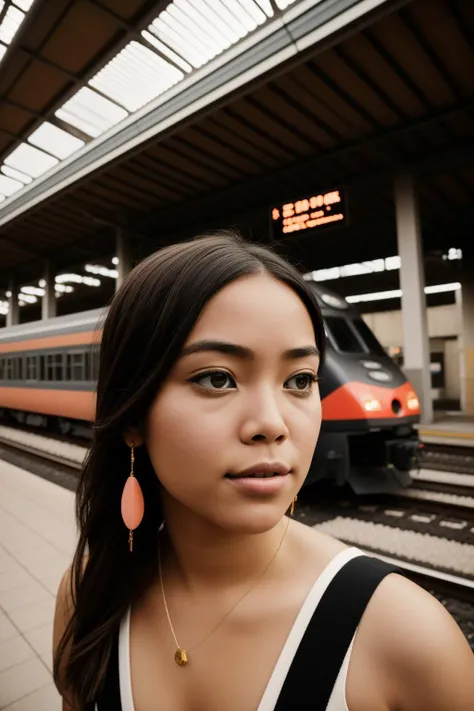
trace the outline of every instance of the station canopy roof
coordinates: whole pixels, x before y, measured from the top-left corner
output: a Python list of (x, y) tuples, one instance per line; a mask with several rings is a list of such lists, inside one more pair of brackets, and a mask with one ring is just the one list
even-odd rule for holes
[[(396, 253), (392, 176), (399, 171), (413, 171), (417, 177), (427, 250), (466, 246), (472, 230), (474, 119), (474, 4), (469, 0), (356, 1), (254, 0), (79, 0), (0, 0), (0, 287), (6, 289), (12, 273), (22, 280), (42, 278), (42, 260), (51, 259), (60, 270), (113, 251), (117, 227), (154, 248), (205, 228), (249, 222), (267, 233), (270, 206), (316, 190), (346, 187), (349, 201), (350, 225), (323, 237), (292, 235), (286, 250), (314, 269)], [(362, 5), (373, 9), (362, 15)]]

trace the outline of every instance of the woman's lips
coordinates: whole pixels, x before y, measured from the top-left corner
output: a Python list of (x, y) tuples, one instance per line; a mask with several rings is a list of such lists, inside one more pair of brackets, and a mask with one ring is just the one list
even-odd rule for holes
[(226, 479), (230, 482), (230, 484), (242, 492), (261, 495), (268, 495), (273, 494), (279, 491), (285, 486), (288, 479), (288, 474), (277, 474), (271, 477), (245, 476), (232, 476), (226, 475)]

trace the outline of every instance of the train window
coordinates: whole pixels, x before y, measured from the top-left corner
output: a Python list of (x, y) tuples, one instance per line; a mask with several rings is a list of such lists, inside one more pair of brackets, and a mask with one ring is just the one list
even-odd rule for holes
[(23, 356), (18, 356), (16, 360), (17, 360), (16, 375), (16, 379), (21, 380), (23, 379)]
[(94, 345), (89, 350), (85, 352), (85, 357), (86, 379), (91, 382), (95, 382), (98, 377), (99, 361), (99, 348)]
[(85, 371), (85, 380), (90, 382), (91, 378), (91, 354), (88, 350), (84, 353)]
[(325, 317), (325, 322), (330, 335), (337, 349), (342, 352), (349, 353), (359, 353), (364, 352), (362, 345), (346, 319), (341, 317), (327, 316), (329, 317)]
[(76, 353), (72, 354), (72, 374), (73, 380), (83, 381), (85, 379), (84, 370), (84, 353)]
[(57, 353), (53, 355), (53, 364), (54, 380), (59, 381), (64, 380), (63, 371), (63, 353)]
[(370, 329), (362, 318), (357, 318), (352, 321), (353, 325), (356, 329), (360, 337), (370, 352), (382, 356), (386, 356), (387, 354), (383, 347), (377, 339), (374, 333)]
[(43, 355), (39, 357), (39, 380), (45, 381), (46, 377), (46, 368), (45, 361), (46, 357)]
[(13, 358), (11, 357), (7, 357), (6, 362), (6, 380), (12, 380), (13, 378)]
[(37, 356), (27, 356), (26, 361), (26, 380), (37, 380), (38, 371), (37, 364)]
[(84, 355), (83, 351), (78, 353), (68, 353), (66, 357), (66, 376), (68, 380), (78, 381), (82, 381), (85, 379), (84, 374)]
[(46, 374), (45, 372), (46, 378), (44, 378), (48, 381), (53, 381), (54, 379), (54, 363), (53, 358), (55, 357), (51, 354), (47, 354), (49, 355), (46, 355)]
[(0, 380), (4, 380), (5, 378), (5, 358), (0, 358)]
[(92, 352), (93, 356), (92, 381), (97, 381), (98, 377), (99, 370), (99, 366), (100, 352), (99, 347), (95, 347)]

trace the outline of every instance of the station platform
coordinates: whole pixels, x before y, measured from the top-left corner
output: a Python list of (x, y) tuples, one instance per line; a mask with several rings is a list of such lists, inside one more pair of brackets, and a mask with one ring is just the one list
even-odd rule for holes
[(474, 416), (470, 416), (459, 412), (451, 411), (453, 412), (434, 412), (434, 422), (429, 425), (419, 425), (418, 430), (421, 440), (427, 444), (437, 444), (450, 446), (467, 447), (474, 447)]
[(60, 711), (63, 703), (52, 681), (52, 635), (55, 600), (61, 576), (71, 562), (76, 542), (76, 530), (74, 516), (74, 493), (0, 460), (0, 709), (11, 711)]

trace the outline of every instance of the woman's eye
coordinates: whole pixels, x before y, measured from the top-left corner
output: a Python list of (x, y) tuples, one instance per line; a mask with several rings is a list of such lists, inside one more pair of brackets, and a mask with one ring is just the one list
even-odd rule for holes
[[(228, 390), (236, 387), (235, 382), (231, 376), (226, 371), (217, 371), (200, 374), (194, 377), (191, 381), (205, 388), (212, 390)], [(230, 382), (231, 386), (228, 387)]]
[(300, 373), (294, 376), (293, 376), (286, 381), (285, 387), (294, 380), (295, 386), (287, 388), (301, 392), (310, 392), (314, 383), (319, 379), (312, 373)]

